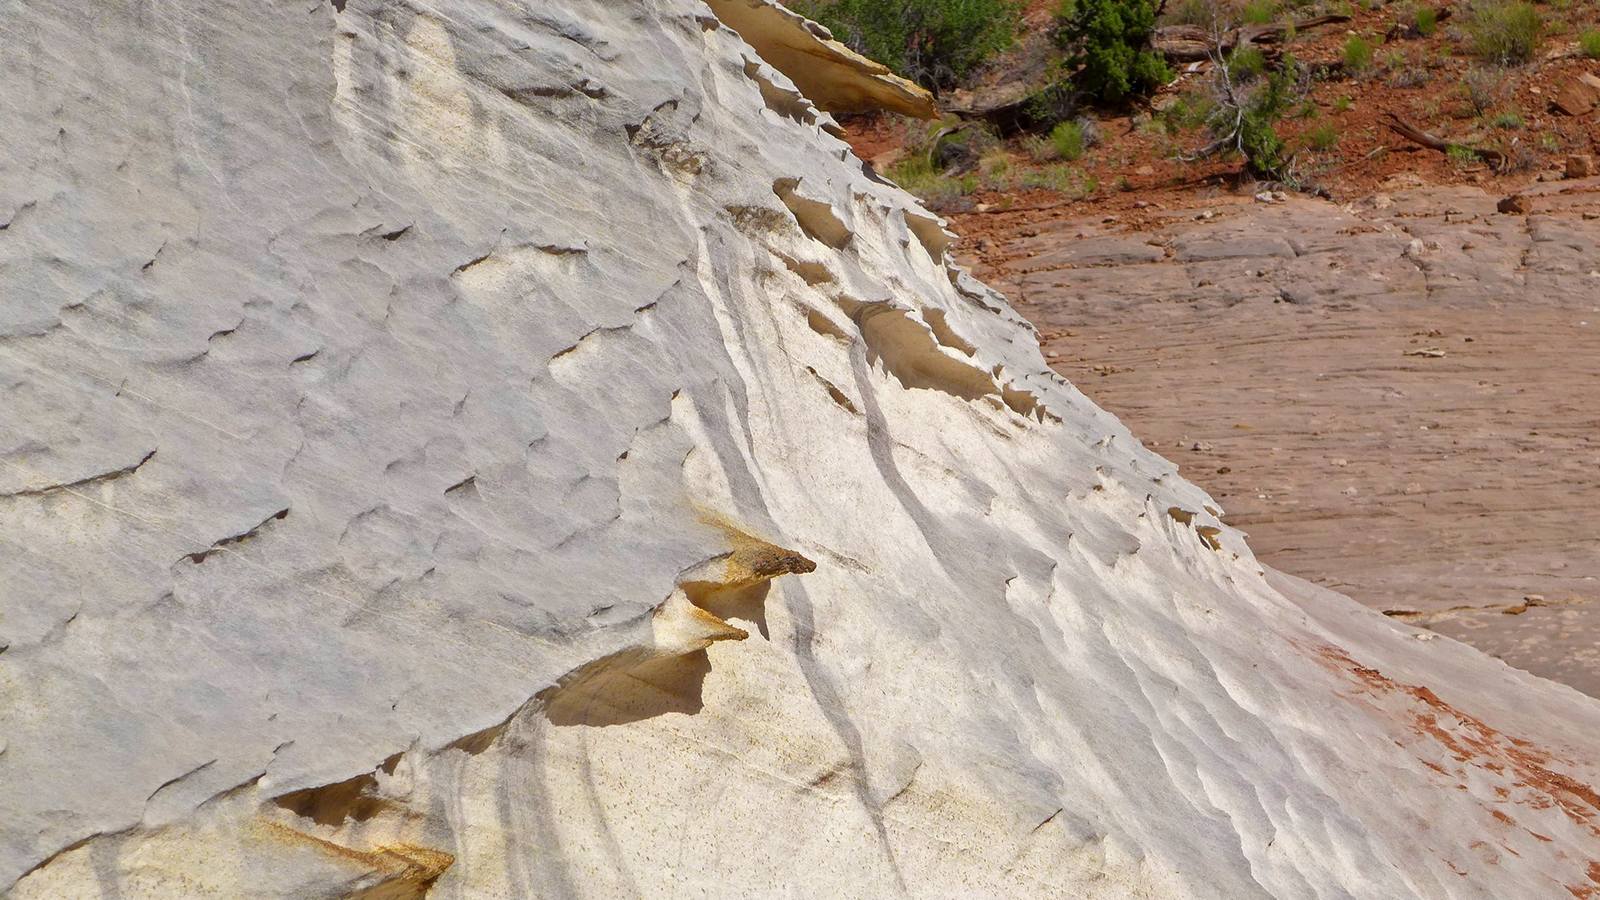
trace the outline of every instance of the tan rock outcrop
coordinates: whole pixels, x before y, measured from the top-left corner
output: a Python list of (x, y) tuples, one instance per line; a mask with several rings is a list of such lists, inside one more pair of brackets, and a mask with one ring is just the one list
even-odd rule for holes
[(825, 29), (771, 0), (705, 0), (721, 21), (740, 34), (769, 64), (785, 74), (817, 107), (830, 112), (861, 112), (882, 109), (922, 118), (935, 118), (939, 112), (930, 93), (914, 83), (892, 73), (887, 67), (854, 51), (831, 37)]

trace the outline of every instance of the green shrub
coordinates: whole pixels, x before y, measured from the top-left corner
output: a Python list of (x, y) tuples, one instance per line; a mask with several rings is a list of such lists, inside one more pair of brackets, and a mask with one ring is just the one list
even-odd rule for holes
[(1232, 77), (1239, 81), (1248, 81), (1260, 76), (1266, 70), (1266, 58), (1261, 50), (1251, 45), (1244, 45), (1233, 50), (1229, 59), (1229, 70)]
[(1479, 161), (1479, 156), (1471, 148), (1457, 144), (1452, 144), (1447, 147), (1446, 155), (1449, 160), (1458, 166), (1465, 166), (1474, 164)]
[(1003, 149), (996, 148), (987, 152), (980, 158), (978, 169), (981, 174), (984, 185), (992, 190), (1004, 190), (1010, 185), (1010, 159)]
[(947, 176), (935, 170), (926, 154), (913, 154), (887, 169), (889, 177), (903, 188), (932, 206), (939, 207), (953, 202), (977, 189), (979, 185), (978, 176), (974, 173), (956, 177)]
[(1278, 68), (1251, 84), (1231, 73), (1231, 63), (1214, 67), (1211, 77), (1211, 90), (1215, 99), (1205, 123), (1212, 141), (1187, 159), (1201, 158), (1217, 152), (1235, 152), (1243, 157), (1246, 170), (1251, 175), (1290, 182), (1295, 178), (1291, 168), (1293, 156), (1276, 130), (1277, 123), (1304, 98), (1307, 72), (1290, 54), (1284, 54)]
[(1273, 21), (1278, 12), (1278, 4), (1272, 0), (1250, 0), (1245, 5), (1241, 13), (1242, 21), (1247, 24), (1267, 24)]
[(926, 154), (913, 153), (889, 166), (886, 172), (889, 178), (905, 189), (915, 194), (920, 194), (920, 189), (934, 181), (938, 176)]
[(1082, 157), (1086, 149), (1086, 144), (1084, 130), (1078, 122), (1069, 120), (1058, 123), (1050, 132), (1050, 142), (1058, 158), (1069, 161), (1074, 161)]
[(1355, 74), (1364, 72), (1371, 68), (1373, 62), (1374, 50), (1373, 46), (1370, 42), (1358, 35), (1348, 37), (1343, 49), (1343, 60), (1346, 71)]
[(1066, 67), (1058, 61), (1051, 66), (1048, 83), (1025, 100), (1019, 112), (1018, 127), (1029, 132), (1046, 132), (1057, 123), (1073, 116), (1080, 106), (1080, 99)]
[(1474, 53), (1484, 61), (1504, 66), (1528, 62), (1533, 58), (1541, 39), (1543, 27), (1538, 11), (1530, 4), (1521, 0), (1481, 0), (1472, 7), (1466, 26)]
[(1080, 199), (1094, 193), (1098, 188), (1098, 181), (1091, 176), (1087, 176), (1062, 162), (1054, 165), (1024, 173), (1019, 181), (1024, 188), (1052, 190), (1075, 199)]
[(1285, 55), (1281, 68), (1266, 77), (1263, 84), (1253, 92), (1240, 110), (1238, 144), (1250, 173), (1262, 177), (1281, 179), (1288, 177), (1291, 158), (1286, 152), (1286, 145), (1276, 132), (1275, 125), (1298, 97), (1299, 66), (1291, 56)]
[(842, 43), (934, 91), (951, 88), (968, 76), (978, 65), (1012, 45), (1020, 23), (1021, 4), (1015, 0), (798, 0), (790, 5), (798, 12), (827, 26)]
[(1437, 29), (1438, 17), (1437, 11), (1431, 7), (1425, 6), (1418, 8), (1414, 15), (1414, 26), (1418, 34), (1425, 37), (1433, 35)]
[(1521, 129), (1524, 125), (1524, 120), (1517, 112), (1508, 110), (1496, 114), (1490, 121), (1493, 127), (1505, 130), (1512, 130)]
[(1155, 23), (1157, 0), (1077, 0), (1071, 16), (1059, 22), (1055, 38), (1070, 54), (1069, 64), (1080, 69), (1076, 85), (1102, 103), (1118, 104), (1132, 97), (1146, 94), (1166, 81), (1171, 76), (1162, 58), (1150, 49), (1149, 44)]
[(1353, 98), (1348, 95), (1344, 95), (1337, 98), (1332, 105), (1333, 112), (1340, 113), (1350, 110), (1353, 104)]
[(1210, 97), (1202, 93), (1191, 91), (1179, 95), (1174, 102), (1158, 113), (1163, 130), (1171, 136), (1200, 127), (1210, 120), (1216, 108), (1216, 102)]
[(1592, 59), (1600, 59), (1600, 29), (1590, 29), (1581, 33), (1579, 37), (1579, 46), (1583, 55)]
[(1333, 148), (1338, 144), (1339, 138), (1337, 127), (1332, 122), (1324, 122), (1310, 129), (1306, 134), (1307, 145), (1317, 151), (1325, 151)]

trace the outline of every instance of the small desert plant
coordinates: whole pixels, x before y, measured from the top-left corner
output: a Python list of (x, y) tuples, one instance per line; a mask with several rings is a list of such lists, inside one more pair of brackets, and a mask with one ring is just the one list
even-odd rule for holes
[(1589, 29), (1581, 33), (1578, 40), (1580, 50), (1584, 56), (1593, 59), (1600, 59), (1600, 29)]
[(996, 189), (1004, 189), (1009, 182), (1010, 159), (1007, 153), (1002, 149), (996, 148), (985, 153), (980, 159), (978, 168), (983, 177), (986, 184)]
[(1488, 114), (1491, 109), (1499, 103), (1505, 92), (1503, 75), (1495, 71), (1480, 68), (1471, 70), (1467, 73), (1462, 82), (1462, 92), (1474, 115), (1480, 117)]
[(1540, 135), (1539, 140), (1540, 149), (1548, 153), (1558, 153), (1561, 149), (1561, 142), (1558, 136), (1552, 133), (1547, 132)]
[(1530, 4), (1521, 0), (1480, 0), (1472, 8), (1466, 26), (1474, 53), (1483, 61), (1503, 66), (1525, 63), (1533, 58), (1542, 36), (1543, 24), (1537, 10)]
[(1258, 78), (1266, 69), (1266, 59), (1262, 51), (1254, 46), (1246, 45), (1237, 48), (1232, 52), (1228, 61), (1231, 75), (1242, 82)]
[(1437, 29), (1438, 19), (1438, 12), (1431, 7), (1421, 6), (1416, 9), (1413, 18), (1413, 24), (1418, 35), (1425, 37), (1433, 35)]
[(927, 155), (915, 154), (902, 160), (889, 168), (887, 173), (892, 180), (933, 207), (946, 206), (975, 191), (980, 185), (980, 179), (976, 172), (954, 177), (936, 171)]
[(1538, 153), (1525, 142), (1518, 139), (1513, 139), (1505, 149), (1505, 157), (1504, 170), (1512, 172), (1524, 172), (1533, 170), (1542, 163)]
[(1353, 98), (1348, 95), (1344, 95), (1337, 98), (1332, 105), (1332, 108), (1335, 113), (1340, 113), (1348, 111), (1353, 106)]
[(1394, 70), (1389, 79), (1389, 85), (1398, 88), (1408, 88), (1420, 86), (1431, 81), (1432, 77), (1431, 73), (1425, 69), (1417, 67), (1404, 67)]
[(932, 165), (925, 153), (912, 153), (904, 157), (890, 166), (887, 171), (890, 177), (902, 186), (910, 189), (910, 185), (923, 181), (936, 175)]
[(1076, 121), (1069, 120), (1058, 123), (1050, 132), (1050, 142), (1058, 158), (1069, 161), (1074, 161), (1081, 158), (1088, 147), (1083, 127)]
[(1524, 125), (1524, 120), (1517, 111), (1506, 110), (1496, 114), (1491, 118), (1490, 123), (1493, 127), (1506, 130), (1521, 129)]
[(1162, 57), (1151, 50), (1149, 45), (1155, 24), (1157, 0), (1077, 0), (1070, 17), (1059, 20), (1055, 35), (1057, 43), (1069, 52), (1069, 64), (1078, 68), (1075, 84), (1101, 103), (1120, 104), (1129, 98), (1146, 94), (1166, 81), (1171, 76)]
[(1457, 144), (1451, 144), (1446, 151), (1447, 158), (1458, 167), (1470, 165), (1477, 163), (1479, 159), (1478, 153), (1466, 146)]
[(1199, 127), (1209, 120), (1215, 108), (1215, 103), (1209, 96), (1195, 92), (1186, 92), (1179, 95), (1173, 103), (1159, 113), (1159, 121), (1167, 134), (1173, 135)]
[(1365, 72), (1372, 67), (1374, 52), (1373, 44), (1359, 35), (1353, 35), (1347, 39), (1343, 49), (1343, 58), (1345, 70), (1353, 74), (1359, 74)]
[(1315, 126), (1306, 133), (1306, 142), (1311, 149), (1321, 152), (1334, 148), (1338, 144), (1339, 134), (1336, 126), (1330, 122), (1324, 122)]
[(1247, 24), (1267, 24), (1273, 21), (1278, 12), (1277, 3), (1272, 0), (1248, 0), (1241, 12), (1242, 21)]
[(1046, 137), (1038, 135), (1026, 135), (1020, 141), (1020, 145), (1023, 151), (1035, 162), (1046, 162), (1057, 158), (1054, 144)]
[(1067, 165), (1060, 163), (1024, 173), (1021, 178), (1021, 185), (1026, 188), (1051, 190), (1078, 199), (1088, 196), (1098, 189), (1098, 182)]
[(1161, 18), (1164, 24), (1173, 25), (1184, 25), (1211, 26), (1216, 15), (1216, 6), (1207, 0), (1180, 0), (1176, 3), (1170, 3)]

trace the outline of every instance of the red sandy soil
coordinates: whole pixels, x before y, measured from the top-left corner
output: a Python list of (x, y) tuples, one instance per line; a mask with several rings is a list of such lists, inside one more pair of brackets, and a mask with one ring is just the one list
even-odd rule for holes
[[(1430, 184), (1476, 183), (1493, 192), (1526, 182), (1530, 173), (1560, 166), (1569, 153), (1600, 153), (1600, 115), (1574, 118), (1550, 110), (1550, 99), (1560, 86), (1583, 72), (1600, 74), (1600, 62), (1580, 57), (1575, 37), (1583, 28), (1600, 27), (1600, 8), (1575, 8), (1563, 23), (1551, 7), (1540, 7), (1549, 21), (1566, 30), (1546, 40), (1535, 62), (1514, 68), (1480, 67), (1467, 51), (1457, 31), (1460, 15), (1441, 24), (1433, 37), (1378, 43), (1402, 13), (1399, 6), (1375, 10), (1357, 9), (1352, 21), (1304, 31), (1288, 48), (1302, 63), (1315, 64), (1339, 61), (1348, 38), (1358, 34), (1375, 44), (1373, 66), (1366, 74), (1312, 83), (1309, 98), (1318, 110), (1315, 117), (1283, 119), (1278, 132), (1295, 148), (1307, 181), (1338, 201), (1362, 197), (1396, 174), (1412, 173)], [(1240, 181), (1237, 159), (1182, 162), (1173, 157), (1205, 142), (1200, 134), (1170, 136), (1135, 124), (1186, 91), (1204, 90), (1204, 73), (1184, 72), (1143, 108), (1096, 115), (1104, 139), (1081, 160), (1068, 164), (1100, 184), (1088, 198), (1069, 198), (1052, 191), (983, 187), (951, 213), (977, 209), (1004, 215), (1004, 210), (1057, 217), (1095, 212), (1136, 215), (1146, 208), (1189, 204), (1206, 195), (1252, 189)], [(1500, 175), (1481, 165), (1463, 165), (1400, 139), (1380, 123), (1389, 112), (1437, 136), (1478, 146), (1509, 149), (1524, 161), (1521, 170)], [(849, 140), (859, 156), (885, 169), (898, 157), (909, 136), (928, 125), (894, 116), (866, 116), (846, 119)], [(1498, 81), (1492, 113), (1516, 113), (1524, 122), (1520, 128), (1495, 128), (1476, 116), (1462, 88), (1469, 71), (1481, 68)], [(1332, 122), (1340, 139), (1334, 148), (1319, 153), (1304, 146), (1308, 129)], [(1030, 2), (1024, 28), (1035, 31), (1047, 27), (1050, 2)], [(1013, 171), (1035, 165), (1013, 139), (1008, 147)], [(957, 216), (964, 235), (982, 238), (985, 222)], [(1002, 59), (996, 70), (1016, 65)]]

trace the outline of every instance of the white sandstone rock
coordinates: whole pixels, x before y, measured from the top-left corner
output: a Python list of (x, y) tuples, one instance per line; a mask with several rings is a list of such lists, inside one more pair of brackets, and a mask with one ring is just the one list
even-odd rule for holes
[(1592, 885), (1600, 704), (1446, 640), (1429, 641), (1332, 593), (1262, 570), (1207, 496), (1046, 367), (1030, 325), (947, 258), (942, 224), (901, 190), (874, 179), (743, 40), (695, 0), (527, 0), (146, 3), (38, 1), (6, 8), (0, 93), (0, 660), (0, 888), (17, 897), (409, 897), (1559, 896)]

